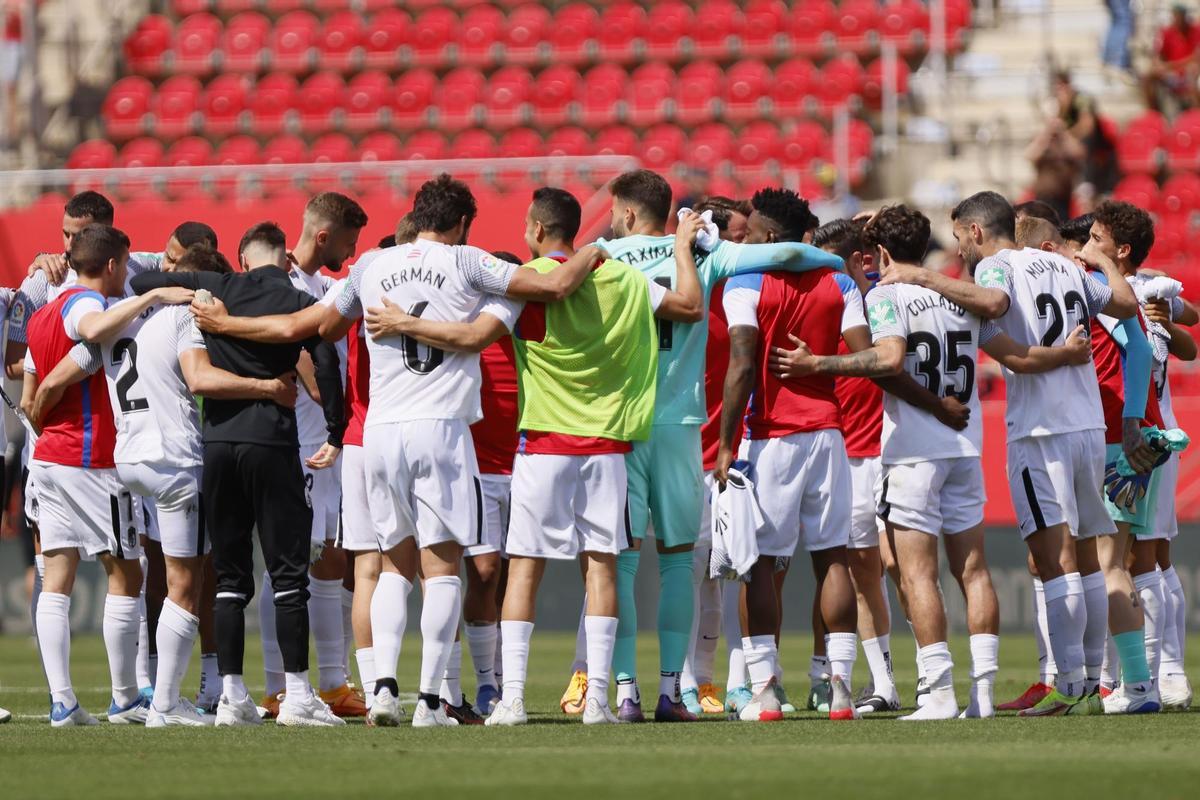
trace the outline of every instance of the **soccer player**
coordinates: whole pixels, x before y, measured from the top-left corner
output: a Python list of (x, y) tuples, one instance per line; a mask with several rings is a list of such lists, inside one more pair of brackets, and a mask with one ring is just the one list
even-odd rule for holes
[[(642, 541), (652, 520), (659, 553), (660, 589), (658, 611), (660, 679), (655, 717), (659, 721), (694, 720), (681, 701), (680, 677), (689, 646), (693, 612), (692, 573), (693, 551), (704, 501), (702, 457), (699, 429), (706, 418), (703, 388), (707, 315), (696, 323), (659, 322), (659, 375), (654, 427), (649, 440), (636, 442), (626, 460), (629, 479), (629, 500), (634, 546), (618, 556), (618, 589), (620, 621), (614, 658), (620, 719), (627, 721), (643, 721), (636, 675), (636, 609), (633, 591)], [(615, 260), (624, 261), (666, 287), (673, 287), (676, 275), (675, 238), (664, 233), (671, 207), (671, 188), (664, 178), (646, 169), (620, 175), (611, 182), (613, 239), (597, 241)], [(699, 249), (695, 255), (706, 307), (715, 283), (734, 274), (773, 269), (803, 271), (823, 266), (841, 267), (840, 259), (803, 244), (752, 245), (721, 241), (711, 253)]]
[(748, 233), (748, 220), (753, 211), (752, 205), (746, 200), (735, 200), (724, 196), (712, 195), (697, 203), (693, 210), (701, 214), (707, 211), (712, 211), (712, 221), (716, 226), (721, 239), (737, 243), (745, 241)]
[[(1104, 458), (1103, 437), (1104, 421), (1093, 367), (1079, 364), (1032, 376), (1006, 371), (1009, 481), (1021, 531), (1045, 587), (1048, 629), (1058, 671), (1054, 690), (1024, 715), (1061, 715), (1073, 709), (1085, 695), (1083, 646), (1086, 618), (1081, 578), (1068, 543), (1072, 530), (1082, 539), (1116, 532), (1101, 497)], [(1109, 261), (1104, 261), (1105, 274), (1111, 273), (1108, 287), (1087, 276), (1066, 258), (1034, 249), (1016, 250), (1015, 219), (1011, 205), (995, 192), (980, 192), (960, 202), (951, 215), (960, 255), (976, 280), (957, 280), (929, 270), (899, 265), (881, 282), (913, 284), (931, 289), (968, 312), (995, 323), (1020, 346), (1061, 344), (1072, 329), (1102, 312), (1121, 319), (1137, 313), (1136, 296)], [(1140, 458), (1144, 447), (1139, 433), (1136, 442), (1130, 440), (1127, 453)], [(1091, 711), (1089, 704), (1074, 712)]]

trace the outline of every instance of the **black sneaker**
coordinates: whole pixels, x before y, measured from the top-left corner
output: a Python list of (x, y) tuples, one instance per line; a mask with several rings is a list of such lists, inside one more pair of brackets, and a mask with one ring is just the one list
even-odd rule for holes
[(457, 721), (459, 725), (484, 725), (484, 720), (467, 701), (464, 694), (461, 699), (461, 704), (457, 706), (451, 705), (443, 699), (442, 706), (446, 716)]

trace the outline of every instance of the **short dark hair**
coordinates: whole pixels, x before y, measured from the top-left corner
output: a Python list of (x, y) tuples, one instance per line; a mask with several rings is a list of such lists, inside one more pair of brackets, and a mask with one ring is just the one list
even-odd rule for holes
[(862, 232), (864, 222), (858, 220), (848, 219), (835, 219), (819, 227), (813, 232), (812, 246), (834, 252), (845, 260), (856, 252), (861, 252), (864, 248)]
[(779, 229), (779, 237), (786, 241), (801, 242), (805, 234), (819, 227), (820, 223), (818, 217), (810, 211), (809, 202), (793, 191), (782, 188), (765, 188), (755, 192), (751, 200), (752, 209), (773, 222)]
[(618, 199), (638, 206), (656, 223), (665, 224), (670, 216), (672, 200), (672, 191), (669, 183), (660, 175), (648, 169), (639, 169), (621, 174), (611, 181), (609, 188), (611, 195)]
[(693, 210), (698, 213), (712, 211), (712, 220), (722, 234), (726, 232), (734, 214), (737, 213), (747, 217), (752, 213), (753, 208), (747, 200), (737, 200), (723, 196), (714, 195), (705, 198), (696, 204)]
[(921, 263), (928, 248), (931, 229), (930, 220), (922, 213), (905, 205), (884, 206), (863, 226), (862, 235), (863, 243), (869, 247), (879, 246), (887, 250), (891, 257), (899, 261), (911, 263)]
[(1008, 200), (995, 191), (983, 191), (975, 194), (961, 201), (951, 212), (951, 221), (973, 222), (987, 233), (994, 236), (1002, 236), (1010, 240), (1015, 240), (1015, 212)]
[(238, 252), (239, 256), (249, 247), (256, 244), (263, 244), (275, 249), (286, 247), (286, 235), (280, 226), (272, 221), (265, 221), (256, 224), (248, 229), (243, 235), (238, 246)]
[(424, 183), (415, 195), (413, 208), (409, 215), (418, 232), (429, 231), (440, 233), (452, 230), (465, 218), (468, 225), (473, 221), (477, 213), (477, 204), (468, 186), (463, 182), (455, 179), (447, 173), (442, 173), (436, 178)]
[(378, 249), (385, 249), (397, 246), (397, 238), (395, 234), (390, 234), (378, 240), (380, 241), (376, 244)]
[(322, 192), (311, 198), (306, 205), (304, 212), (314, 214), (323, 220), (342, 229), (357, 230), (363, 228), (367, 224), (368, 218), (361, 205), (348, 196), (334, 192)]
[(1082, 245), (1088, 241), (1090, 234), (1090, 230), (1095, 218), (1093, 214), (1089, 212), (1066, 221), (1059, 226), (1059, 233), (1064, 240)]
[(568, 243), (573, 241), (579, 230), (581, 223), (581, 206), (577, 199), (569, 192), (561, 188), (545, 186), (534, 190), (532, 197), (532, 213), (535, 220), (541, 223), (550, 235)]
[(1062, 222), (1061, 218), (1057, 211), (1050, 205), (1040, 200), (1031, 200), (1015, 205), (1013, 209), (1015, 217), (1033, 217), (1043, 219), (1050, 222), (1056, 226), (1060, 226)]
[(90, 223), (83, 228), (72, 238), (70, 252), (70, 265), (81, 275), (88, 277), (95, 277), (102, 273), (110, 260), (118, 260), (129, 250), (130, 240), (125, 233), (109, 225), (100, 223)]
[(114, 220), (114, 208), (111, 202), (104, 196), (96, 191), (87, 190), (78, 193), (69, 199), (64, 208), (65, 215), (76, 219), (89, 217), (96, 223), (111, 226)]
[(1129, 260), (1136, 266), (1140, 266), (1148, 256), (1155, 240), (1153, 220), (1146, 211), (1128, 202), (1107, 200), (1100, 203), (1094, 210), (1094, 221), (1102, 224), (1108, 229), (1117, 245), (1128, 245), (1130, 249)]
[(207, 224), (195, 221), (187, 221), (182, 223), (173, 231), (172, 236), (185, 250), (197, 244), (206, 244), (215, 249), (219, 246), (216, 232)]
[(227, 259), (217, 250), (207, 243), (201, 242), (188, 247), (177, 263), (174, 270), (182, 272), (209, 272), (223, 274), (231, 273), (233, 270)]
[(521, 264), (522, 260), (520, 257), (508, 251), (499, 250), (492, 252), (492, 255), (500, 260), (514, 264)]

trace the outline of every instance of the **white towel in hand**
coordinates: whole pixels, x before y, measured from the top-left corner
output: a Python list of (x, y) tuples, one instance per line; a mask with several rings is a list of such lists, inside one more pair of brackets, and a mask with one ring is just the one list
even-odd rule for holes
[[(712, 210), (707, 210), (701, 213), (701, 217), (705, 224), (703, 228), (697, 233), (696, 244), (704, 250), (710, 252), (716, 248), (720, 241), (719, 230), (712, 220)], [(682, 206), (677, 213), (677, 220), (682, 221), (688, 214), (692, 213), (692, 209)]]
[(755, 495), (753, 483), (738, 470), (730, 469), (726, 487), (714, 486), (711, 493), (712, 543), (709, 572), (710, 577), (747, 581), (751, 568), (759, 558), (758, 536), (766, 523)]

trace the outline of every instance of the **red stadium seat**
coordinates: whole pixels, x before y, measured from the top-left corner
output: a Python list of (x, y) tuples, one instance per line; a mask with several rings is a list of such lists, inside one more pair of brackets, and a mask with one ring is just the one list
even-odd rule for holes
[(158, 14), (149, 14), (141, 19), (134, 31), (126, 38), (123, 47), (126, 62), (134, 73), (141, 75), (156, 76), (163, 72), (167, 53), (171, 47), (174, 30), (170, 20)]
[(546, 33), (552, 53), (551, 62), (558, 65), (581, 63), (586, 60), (589, 41), (595, 37), (600, 29), (600, 18), (595, 8), (585, 3), (575, 2), (562, 7), (557, 12)]
[(116, 147), (106, 140), (94, 139), (82, 142), (73, 149), (66, 162), (66, 168), (71, 169), (103, 169), (110, 168), (114, 165), (117, 154)]
[(213, 15), (201, 13), (187, 17), (179, 25), (175, 35), (173, 47), (174, 53), (173, 72), (197, 75), (206, 75), (211, 73), (214, 67), (214, 54), (219, 45), (223, 29), (221, 21)]
[(815, 122), (805, 121), (797, 124), (794, 130), (782, 137), (778, 151), (779, 159), (784, 166), (794, 168), (806, 168), (815, 160), (832, 160), (832, 151), (830, 137), (823, 127)]
[(667, 65), (659, 61), (654, 61), (642, 65), (633, 72), (628, 81), (627, 93), (628, 109), (627, 113), (629, 121), (636, 126), (647, 126), (667, 118), (667, 105), (672, 92), (675, 78), (674, 71)]
[(331, 133), (320, 137), (314, 141), (309, 151), (309, 158), (314, 163), (346, 163), (358, 160), (355, 155), (356, 149), (352, 141), (345, 134)]
[[(211, 165), (214, 153), (212, 146), (206, 139), (196, 136), (190, 136), (179, 140), (172, 145), (163, 156), (163, 165), (169, 167), (199, 167)], [(174, 177), (167, 180), (167, 191), (172, 197), (184, 198), (194, 196), (201, 187), (201, 180), (197, 178), (180, 178)]]
[(526, 3), (518, 6), (509, 13), (503, 39), (503, 59), (509, 64), (532, 64), (538, 62), (544, 54), (548, 54), (549, 48), (545, 41), (551, 27), (551, 15), (545, 6), (537, 3)]
[(724, 93), (724, 72), (712, 61), (694, 61), (683, 68), (677, 76), (674, 89), (675, 109), (675, 120), (684, 125), (694, 125), (711, 120), (716, 116), (718, 98)]
[(347, 86), (345, 105), (346, 112), (344, 127), (352, 131), (372, 131), (382, 126), (381, 116), (383, 109), (389, 106), (393, 92), (391, 80), (385, 73), (373, 71), (358, 73)]
[(664, 124), (653, 127), (642, 136), (640, 143), (640, 153), (641, 159), (647, 168), (657, 171), (665, 171), (680, 160), (688, 143), (688, 139), (682, 130), (673, 125)]
[(214, 0), (173, 0), (171, 4), (172, 9), (177, 17), (182, 18), (192, 14), (210, 10), (214, 4)]
[(786, 45), (786, 39), (781, 39), (781, 35), (785, 28), (785, 21), (789, 13), (787, 6), (780, 0), (751, 0), (744, 9), (744, 29), (741, 36), (741, 56), (768, 57), (780, 52), (780, 47)]
[(403, 158), (409, 160), (438, 160), (446, 157), (447, 145), (444, 135), (436, 130), (427, 129), (415, 133), (406, 140), (403, 150)]
[(682, 60), (685, 56), (680, 40), (692, 31), (695, 21), (692, 9), (680, 0), (661, 0), (652, 5), (644, 28), (641, 32), (646, 54), (650, 59), (672, 61)]
[(1191, 214), (1200, 208), (1200, 177), (1194, 173), (1184, 172), (1172, 176), (1163, 185), (1161, 189), (1161, 205), (1163, 213), (1167, 215), (1182, 214)]
[(1165, 117), (1157, 111), (1147, 110), (1127, 123), (1126, 131), (1135, 130), (1147, 131), (1156, 135), (1160, 139), (1168, 133), (1170, 126)]
[(1189, 170), (1193, 171), (1200, 170), (1200, 111), (1194, 109), (1179, 113), (1166, 137), (1165, 144), (1168, 167), (1173, 171)]
[(603, 63), (594, 67), (585, 74), (580, 115), (580, 122), (588, 127), (598, 127), (615, 121), (618, 117), (621, 101), (625, 94), (628, 76), (622, 68), (614, 64)]
[(320, 24), (315, 16), (305, 11), (295, 11), (285, 15), (277, 20), (272, 31), (270, 46), (272, 69), (298, 74), (308, 71), (314, 64), (315, 47), (320, 31)]
[(739, 41), (744, 28), (745, 20), (740, 8), (730, 0), (708, 0), (700, 6), (689, 30), (684, 34), (691, 36), (693, 56), (703, 58), (723, 58), (729, 55)]
[(627, 63), (633, 60), (636, 54), (635, 47), (636, 40), (643, 35), (647, 28), (647, 18), (643, 7), (627, 0), (619, 0), (603, 9), (597, 31), (598, 57), (602, 63)]
[(566, 126), (553, 129), (547, 138), (545, 144), (545, 154), (549, 156), (582, 156), (589, 155), (592, 150), (592, 143), (587, 133), (582, 128)]
[(582, 92), (583, 82), (577, 69), (570, 66), (559, 64), (543, 70), (537, 77), (531, 91), (530, 98), (534, 123), (544, 128), (553, 128), (563, 124), (567, 121), (571, 113), (573, 105)]
[(497, 156), (496, 143), (490, 132), (481, 128), (474, 128), (461, 133), (450, 143), (448, 157), (455, 158), (471, 158), (476, 159), (493, 158)]
[(393, 125), (403, 130), (418, 128), (424, 126), (429, 118), (429, 114), (438, 80), (432, 72), (422, 69), (405, 71), (396, 81), (393, 104)]
[(200, 95), (202, 88), (198, 80), (190, 76), (175, 76), (167, 80), (159, 87), (153, 102), (154, 131), (157, 136), (172, 139), (192, 132), (195, 127)]
[(201, 97), (200, 106), (202, 112), (201, 126), (204, 133), (215, 136), (223, 136), (236, 132), (242, 128), (243, 116), (247, 106), (247, 83), (241, 75), (230, 73), (224, 73), (213, 79), (206, 87)]
[(948, 49), (955, 52), (964, 44), (962, 30), (970, 27), (972, 14), (972, 0), (945, 0), (945, 24), (948, 42)]
[(222, 65), (223, 71), (258, 72), (264, 61), (264, 54), (271, 31), (271, 23), (264, 15), (254, 12), (247, 12), (238, 15), (231, 19), (225, 29), (222, 47), (224, 54)]
[(459, 19), (449, 8), (439, 7), (427, 10), (420, 14), (410, 27), (408, 38), (412, 51), (412, 63), (419, 65), (438, 65), (446, 61), (446, 49), (449, 44), (457, 40)]
[(274, 138), (267, 143), (262, 152), (263, 164), (300, 164), (309, 162), (307, 147), (302, 139), (289, 135), (285, 135)]
[(749, 60), (735, 63), (727, 72), (724, 91), (722, 117), (727, 120), (746, 120), (766, 116), (770, 109), (768, 96), (771, 88), (772, 76), (770, 69), (761, 61)]
[(406, 43), (407, 32), (412, 24), (411, 17), (404, 11), (394, 8), (387, 8), (374, 15), (367, 26), (362, 42), (364, 50), (364, 65), (369, 68), (391, 68), (399, 63), (400, 47)]
[(879, 34), (881, 39), (894, 44), (900, 54), (907, 55), (924, 49), (930, 28), (930, 16), (926, 7), (918, 0), (891, 0), (882, 7), (879, 18)]
[(880, 10), (875, 0), (848, 0), (837, 7), (835, 31), (839, 50), (857, 53), (866, 53), (876, 46), (880, 24)]
[(1118, 165), (1125, 174), (1136, 173), (1151, 175), (1157, 173), (1160, 167), (1160, 155), (1159, 146), (1163, 133), (1155, 124), (1131, 125), (1126, 128), (1116, 143)]
[(216, 165), (223, 165), (242, 166), (263, 163), (262, 151), (256, 139), (250, 136), (238, 135), (225, 140), (218, 147), (211, 162)]
[(144, 131), (154, 90), (152, 84), (144, 78), (135, 76), (119, 79), (110, 89), (103, 104), (102, 115), (108, 135), (118, 139), (130, 138)]
[(497, 147), (497, 155), (502, 158), (525, 158), (541, 156), (545, 154), (545, 145), (540, 134), (529, 128), (516, 128), (510, 130), (501, 137)]
[(319, 68), (347, 73), (353, 70), (360, 57), (360, 45), (365, 36), (363, 25), (358, 13), (344, 11), (333, 14), (324, 20), (317, 42)]
[(457, 32), (457, 63), (465, 65), (484, 66), (497, 62), (497, 45), (502, 38), (505, 24), (505, 15), (492, 4), (473, 6), (463, 16)]
[(1194, 258), (1191, 244), (1196, 234), (1188, 214), (1163, 214), (1156, 220), (1154, 242), (1150, 255), (1150, 260), (1155, 267), (1170, 267), (1176, 260)]
[(691, 166), (698, 167), (711, 171), (730, 158), (735, 146), (734, 134), (728, 126), (720, 123), (709, 123), (692, 130), (687, 139), (687, 152), (683, 159)]
[(822, 71), (818, 94), (826, 109), (836, 107), (861, 94), (865, 80), (864, 72), (857, 58), (849, 54), (827, 63)]
[(812, 56), (831, 51), (835, 42), (834, 33), (838, 28), (838, 18), (839, 12), (829, 0), (809, 0), (794, 6), (789, 16), (793, 50), (798, 54)]
[(256, 133), (263, 135), (278, 133), (282, 131), (288, 119), (294, 114), (293, 109), (296, 105), (298, 88), (296, 80), (290, 75), (282, 73), (272, 73), (259, 80), (255, 87), (250, 100), (251, 120), (251, 129)]
[[(870, 63), (866, 68), (864, 81), (862, 85), (862, 97), (867, 107), (873, 110), (879, 110), (882, 106), (884, 79), (883, 75), (884, 67), (884, 58), (878, 58)], [(906, 62), (898, 57), (895, 61), (895, 85), (897, 93), (902, 96), (907, 93), (910, 71)]]
[(601, 130), (597, 135), (592, 145), (592, 151), (594, 155), (615, 155), (628, 156), (637, 154), (638, 150), (639, 137), (630, 129), (623, 126), (616, 125)]
[(364, 137), (357, 147), (358, 161), (371, 162), (379, 161), (384, 162), (400, 160), (404, 156), (400, 140), (392, 133), (388, 131), (377, 131)]
[(164, 150), (161, 141), (147, 137), (141, 137), (133, 140), (124, 145), (113, 166), (120, 168), (155, 167), (161, 166), (163, 158)]
[(302, 84), (298, 93), (298, 106), (300, 129), (308, 133), (318, 133), (330, 130), (334, 125), (335, 113), (346, 106), (346, 86), (341, 76), (334, 73), (325, 72), (313, 75)]
[(773, 122), (758, 121), (750, 124), (738, 135), (730, 156), (735, 166), (742, 167), (760, 167), (770, 160), (776, 158), (780, 143), (778, 130)]
[(1160, 207), (1159, 196), (1159, 188), (1156, 181), (1147, 174), (1133, 174), (1125, 177), (1115, 186), (1113, 193), (1113, 199), (1131, 203), (1141, 208), (1149, 210), (1156, 210)]
[(815, 101), (813, 97), (819, 80), (816, 70), (808, 59), (797, 58), (786, 62), (777, 67), (774, 72), (771, 93), (774, 113), (778, 116), (784, 118), (802, 113)]
[[(216, 9), (223, 14), (233, 14), (245, 11), (263, 4), (256, 0), (215, 0)], [(298, 0), (266, 0), (268, 10), (277, 13), (295, 9), (294, 3)]]
[(525, 68), (512, 66), (502, 68), (493, 74), (484, 91), (485, 118), (489, 127), (506, 128), (519, 124), (526, 114), (526, 104), (534, 80)]
[(459, 68), (446, 75), (437, 87), (436, 93), (439, 127), (448, 130), (461, 130), (476, 124), (476, 107), (482, 98), (485, 82), (483, 75), (476, 70), (468, 68)]

